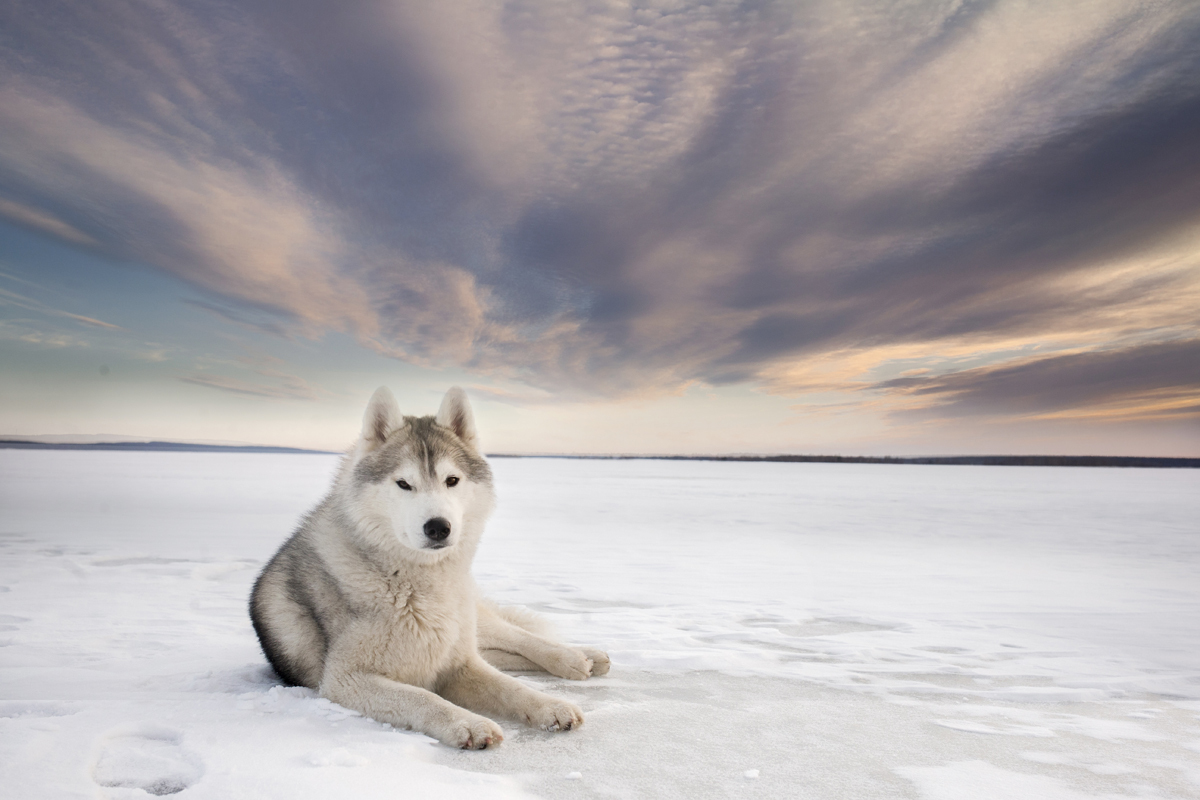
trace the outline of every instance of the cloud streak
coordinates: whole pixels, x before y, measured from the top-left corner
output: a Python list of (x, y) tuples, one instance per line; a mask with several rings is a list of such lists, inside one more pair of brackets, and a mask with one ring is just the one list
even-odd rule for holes
[[(873, 380), (895, 360), (972, 355), (1003, 360), (1032, 345), (1059, 352), (1084, 386), (1133, 341), (1167, 350), (1195, 335), (1200, 280), (1200, 13), (1193, 4), (1061, 3), (695, 3), (381, 2), (118, 2), (97, 9), (85, 3), (11, 3), (6, 11), (0, 111), (0, 214), (22, 225), (172, 273), (223, 298), (214, 312), (245, 325), (265, 313), (287, 337), (343, 330), (376, 351), (425, 365), (451, 364), (573, 398), (680, 391), (692, 383), (747, 383), (780, 393), (879, 391), (932, 401), (946, 414), (1007, 407), (1020, 414), (1095, 408), (1099, 395), (1065, 393), (1039, 378), (1042, 360), (971, 368), (921, 384)], [(1196, 391), (1135, 369), (1147, 393)], [(1046, 393), (1044, 402), (994, 388), (1001, 377)], [(183, 380), (251, 394), (250, 384), (192, 376)]]
[(50, 307), (33, 299), (8, 290), (0, 289), (0, 305), (8, 305), (48, 316), (65, 318), (82, 323), (90, 327), (116, 331), (123, 330), (120, 326), (90, 317)]
[(247, 380), (213, 372), (194, 372), (189, 375), (179, 377), (180, 381), (236, 394), (270, 398), (313, 401), (323, 393), (300, 377), (280, 369), (281, 359), (258, 353), (252, 353), (238, 358), (236, 363), (220, 362), (216, 365), (226, 369), (231, 366), (241, 369), (248, 369), (260, 378), (266, 378), (268, 382), (256, 379)]
[(226, 376), (199, 374), (194, 374), (178, 378), (183, 382), (215, 389), (230, 393), (278, 399), (288, 399), (311, 400), (316, 399), (311, 388), (298, 379), (279, 385), (253, 383)]
[(1076, 353), (1029, 359), (1003, 366), (968, 369), (936, 377), (902, 377), (879, 383), (875, 388), (920, 399), (923, 405), (900, 413), (925, 417), (941, 417), (991, 415), (1012, 415), (1033, 418), (1065, 417), (1125, 419), (1155, 417), (1200, 419), (1200, 338), (1143, 345), (1112, 350)]

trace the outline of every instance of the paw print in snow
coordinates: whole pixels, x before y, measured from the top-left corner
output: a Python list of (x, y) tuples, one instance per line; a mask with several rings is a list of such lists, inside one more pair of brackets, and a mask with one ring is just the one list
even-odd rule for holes
[[(161, 796), (179, 793), (198, 781), (203, 774), (203, 765), (200, 759), (181, 745), (182, 735), (170, 729), (153, 726), (138, 726), (110, 733), (105, 737), (92, 770), (92, 778), (99, 786), (114, 789), (140, 789), (152, 795)], [(108, 793), (108, 797), (120, 797), (125, 793)]]

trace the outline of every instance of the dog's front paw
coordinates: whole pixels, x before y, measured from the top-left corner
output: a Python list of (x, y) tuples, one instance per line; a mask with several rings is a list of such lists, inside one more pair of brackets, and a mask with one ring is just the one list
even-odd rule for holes
[(452, 723), (446, 736), (437, 736), (444, 744), (466, 750), (478, 750), (498, 746), (503, 740), (503, 734), (501, 728), (491, 720), (477, 715), (471, 715), (459, 718)]
[(555, 653), (548, 663), (544, 665), (547, 671), (559, 677), (575, 680), (585, 680), (594, 674), (594, 665), (593, 660), (581, 650), (568, 647), (563, 647)]
[(587, 658), (592, 661), (591, 676), (595, 677), (607, 674), (611, 665), (609, 657), (606, 652), (591, 648), (580, 648)]
[(567, 731), (583, 725), (583, 715), (581, 709), (569, 702), (553, 699), (549, 699), (526, 717), (529, 724), (548, 731)]

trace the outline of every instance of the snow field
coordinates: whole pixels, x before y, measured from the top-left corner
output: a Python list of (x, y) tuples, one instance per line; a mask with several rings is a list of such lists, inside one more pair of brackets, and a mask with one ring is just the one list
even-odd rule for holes
[(568, 640), (606, 648), (614, 660), (611, 675), (581, 683), (531, 676), (524, 679), (581, 704), (588, 719), (581, 731), (552, 735), (504, 721), (506, 744), (496, 751), (463, 753), (358, 716), (303, 690), (278, 686), (257, 649), (244, 607), (257, 569), (326, 489), (336, 458), (307, 455), (7, 451), (0, 452), (0, 781), (11, 797), (329, 798), (334, 797), (561, 797), (1062, 798), (1200, 798), (1200, 484), (1196, 471), (513, 459), (493, 460), (501, 503), (475, 563), (479, 583), (498, 602), (524, 605), (551, 618)]

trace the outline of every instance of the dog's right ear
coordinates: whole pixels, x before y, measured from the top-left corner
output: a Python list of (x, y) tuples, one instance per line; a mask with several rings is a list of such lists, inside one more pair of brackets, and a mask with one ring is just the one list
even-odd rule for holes
[(396, 399), (388, 388), (381, 386), (374, 392), (363, 418), (362, 441), (366, 451), (373, 450), (382, 444), (390, 433), (400, 426), (402, 418)]

